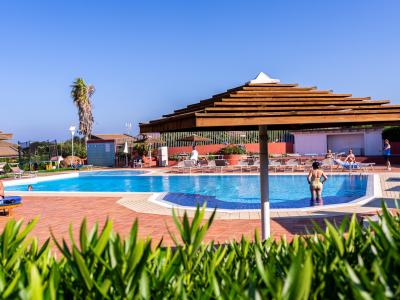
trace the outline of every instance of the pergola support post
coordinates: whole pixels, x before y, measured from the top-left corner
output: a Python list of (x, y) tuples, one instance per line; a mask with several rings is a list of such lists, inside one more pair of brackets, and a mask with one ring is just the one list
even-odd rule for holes
[(262, 235), (262, 239), (264, 240), (270, 237), (270, 213), (269, 190), (269, 183), (268, 166), (269, 162), (268, 155), (268, 139), (267, 126), (261, 125), (259, 129), (260, 165), (260, 177), (261, 211), (261, 219)]

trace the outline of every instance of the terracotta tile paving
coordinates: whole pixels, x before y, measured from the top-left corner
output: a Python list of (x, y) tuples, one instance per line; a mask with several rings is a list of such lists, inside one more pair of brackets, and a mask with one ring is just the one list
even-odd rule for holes
[[(119, 197), (72, 197), (52, 196), (42, 197), (31, 196), (23, 198), (23, 206), (15, 209), (13, 218), (18, 219), (30, 220), (37, 216), (41, 218), (32, 233), (42, 243), (49, 235), (50, 227), (58, 239), (62, 237), (68, 238), (69, 224), (72, 224), (74, 234), (77, 238), (81, 221), (86, 216), (89, 226), (97, 222), (103, 224), (108, 216), (113, 222), (115, 231), (123, 235), (127, 234), (136, 217), (139, 221), (139, 235), (143, 237), (150, 236), (154, 241), (158, 241), (163, 237), (164, 245), (171, 245), (172, 241), (169, 236), (167, 226), (171, 231), (177, 233), (171, 216), (167, 216), (134, 212), (116, 203)], [(260, 220), (215, 220), (205, 240), (214, 240), (221, 243), (234, 239), (240, 239), (242, 235), (252, 238), (255, 230), (260, 228)], [(277, 239), (284, 235), (290, 239), (296, 234), (305, 233), (305, 226), (312, 226), (309, 218), (280, 218), (271, 220), (271, 232)], [(4, 227), (5, 222), (12, 217), (0, 216), (0, 230)], [(317, 222), (323, 225), (323, 219), (318, 217)], [(336, 217), (336, 221), (340, 221), (341, 217)]]

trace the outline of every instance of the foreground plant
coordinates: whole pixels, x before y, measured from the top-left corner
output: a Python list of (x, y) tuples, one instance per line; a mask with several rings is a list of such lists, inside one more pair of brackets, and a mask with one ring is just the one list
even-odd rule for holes
[(0, 236), (0, 297), (5, 298), (38, 299), (222, 299), (304, 299), (313, 298), (330, 299), (347, 298), (367, 299), (400, 298), (400, 219), (398, 215), (392, 216), (385, 207), (378, 223), (373, 223), (366, 229), (361, 226), (355, 216), (342, 222), (338, 227), (327, 222), (325, 231), (317, 227), (312, 237), (295, 237), (291, 242), (270, 240), (261, 241), (256, 233), (252, 242), (244, 238), (221, 245), (212, 243), (205, 244), (203, 240), (214, 219), (215, 211), (208, 220), (203, 220), (205, 212), (205, 207), (197, 209), (191, 221), (186, 214), (180, 219), (174, 212), (173, 216), (179, 235), (170, 234), (176, 246), (151, 245), (151, 239), (138, 239), (138, 223), (133, 223), (129, 236), (125, 239), (112, 231), (112, 222), (108, 219), (101, 231), (96, 223), (90, 231), (83, 219), (78, 238), (74, 237), (70, 228), (70, 241), (52, 239), (63, 256), (57, 260), (50, 252), (51, 246), (48, 239), (40, 248), (36, 239), (26, 237), (38, 220), (33, 220), (22, 230), (22, 222), (9, 221)]

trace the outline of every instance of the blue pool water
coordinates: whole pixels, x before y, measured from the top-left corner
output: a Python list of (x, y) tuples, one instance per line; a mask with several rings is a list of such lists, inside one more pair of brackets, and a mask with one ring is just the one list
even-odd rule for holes
[[(139, 171), (102, 171), (100, 172), (81, 173), (79, 177), (64, 179), (44, 181), (33, 184), (33, 191), (51, 191), (56, 192), (61, 191), (68, 192), (72, 191), (87, 192), (167, 192), (163, 200), (186, 206), (193, 206), (207, 202), (207, 206), (231, 209), (254, 209), (260, 207), (259, 175), (226, 175), (188, 176), (160, 176), (146, 175)], [(272, 175), (269, 177), (270, 183), (270, 199), (272, 208), (289, 208), (306, 207), (311, 205), (309, 188), (305, 175)], [(365, 195), (368, 176), (358, 175), (331, 175), (325, 184), (323, 193), (324, 205), (349, 202)], [(6, 187), (6, 190), (19, 191), (27, 191), (27, 184)]]

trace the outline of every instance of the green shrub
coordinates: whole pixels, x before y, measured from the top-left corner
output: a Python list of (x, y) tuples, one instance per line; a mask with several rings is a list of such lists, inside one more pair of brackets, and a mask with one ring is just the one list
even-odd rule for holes
[(390, 298), (400, 299), (400, 216), (391, 216), (384, 206), (378, 225), (372, 223), (370, 228), (363, 228), (354, 217), (346, 220), (338, 227), (328, 223), (325, 230), (317, 228), (315, 233), (308, 237), (296, 237), (289, 243), (284, 239), (277, 241), (270, 239), (262, 242), (256, 233), (253, 243), (245, 238), (220, 245), (203, 243), (203, 239), (212, 223), (214, 215), (207, 221), (203, 221), (205, 209), (197, 210), (191, 222), (186, 214), (180, 219), (174, 214), (174, 219), (179, 233), (178, 237), (171, 233), (175, 246), (171, 248), (151, 244), (151, 239), (138, 239), (138, 223), (134, 223), (127, 238), (123, 239), (120, 235), (112, 231), (112, 222), (108, 219), (101, 231), (96, 224), (89, 232), (85, 219), (81, 225), (79, 236), (75, 239), (70, 228), (70, 241), (52, 239), (63, 256), (58, 259), (50, 252), (51, 246), (48, 239), (40, 248), (36, 239), (26, 237), (38, 220), (33, 220), (23, 230), (20, 223), (12, 220), (6, 224), (0, 236), (0, 297), (5, 298), (42, 299), (219, 299), (382, 299)]
[(234, 154), (246, 154), (246, 150), (244, 146), (238, 145), (229, 145), (219, 150), (219, 154), (227, 155)]
[(391, 142), (400, 142), (400, 126), (393, 126), (384, 128), (382, 133), (382, 137), (383, 139), (387, 139)]

